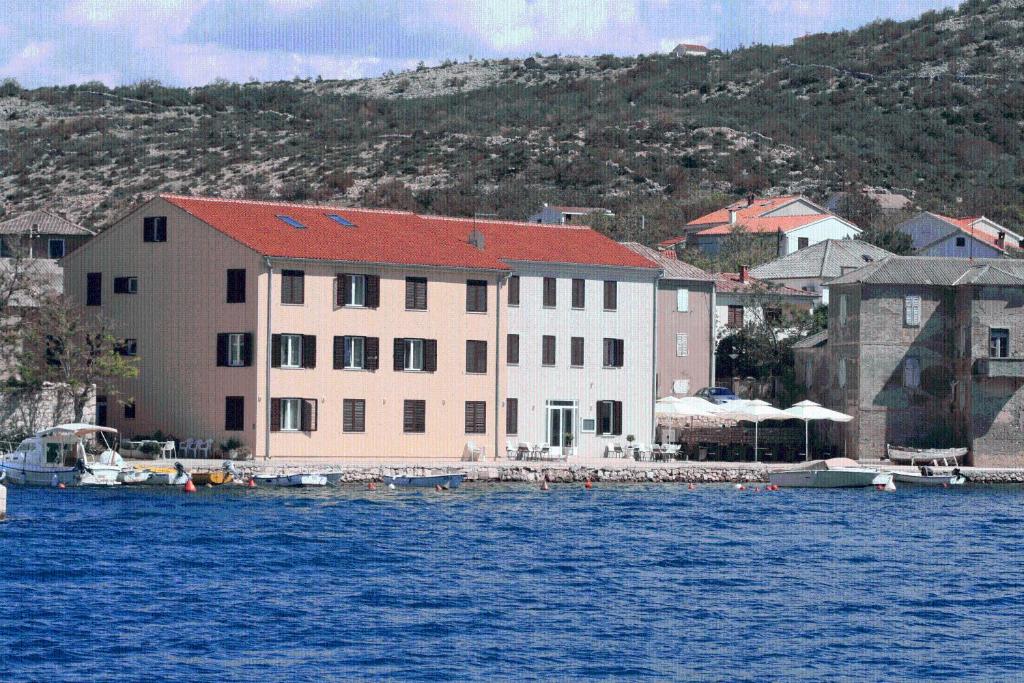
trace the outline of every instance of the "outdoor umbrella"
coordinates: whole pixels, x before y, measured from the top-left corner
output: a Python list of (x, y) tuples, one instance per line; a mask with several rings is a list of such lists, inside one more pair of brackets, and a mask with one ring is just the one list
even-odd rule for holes
[(760, 421), (769, 420), (784, 420), (793, 419), (795, 416), (774, 407), (762, 400), (752, 400), (743, 402), (733, 401), (723, 407), (727, 408), (724, 416), (737, 420), (755, 422), (755, 440), (754, 461), (758, 460), (758, 429)]
[(802, 419), (805, 424), (805, 459), (810, 461), (809, 440), (809, 420), (828, 420), (838, 422), (848, 422), (852, 420), (852, 416), (825, 408), (819, 404), (809, 400), (803, 400), (783, 412), (794, 418)]

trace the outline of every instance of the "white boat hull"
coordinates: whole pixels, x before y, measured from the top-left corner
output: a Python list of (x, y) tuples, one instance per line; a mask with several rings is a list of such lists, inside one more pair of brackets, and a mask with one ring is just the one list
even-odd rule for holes
[(294, 487), (327, 486), (327, 477), (321, 474), (299, 473), (301, 474), (281, 475), (264, 475), (255, 477), (257, 482), (266, 485), (280, 487)]
[(81, 476), (81, 485), (111, 485), (120, 483), (118, 479), (122, 469), (118, 466), (95, 463), (88, 466), (89, 470)]
[(894, 473), (894, 479), (898, 484), (902, 484), (914, 486), (923, 486), (940, 487), (964, 485), (966, 482), (966, 478), (962, 476), (946, 475), (924, 475), (917, 473)]
[(67, 486), (77, 486), (81, 481), (81, 474), (76, 467), (49, 467), (18, 463), (0, 463), (0, 467), (6, 475), (5, 482), (21, 485), (53, 486), (59, 484)]
[(175, 472), (150, 472), (144, 483), (147, 485), (163, 485), (182, 486), (186, 484), (189, 479), (188, 474), (179, 474)]
[(887, 486), (893, 482), (893, 475), (889, 472), (880, 472), (876, 470), (855, 468), (841, 468), (839, 469), (805, 470), (796, 470), (773, 472), (768, 474), (770, 483), (782, 487), (817, 488), (859, 488), (881, 486)]

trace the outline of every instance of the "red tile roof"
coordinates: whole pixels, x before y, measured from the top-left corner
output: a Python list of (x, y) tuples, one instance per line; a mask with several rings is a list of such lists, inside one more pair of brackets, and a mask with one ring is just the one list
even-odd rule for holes
[(1006, 252), (1005, 246), (1001, 247), (997, 244), (998, 238), (998, 230), (993, 230), (985, 226), (976, 225), (984, 216), (967, 217), (957, 218), (950, 217), (939, 214), (932, 214), (939, 218), (958, 227), (960, 231), (975, 238), (977, 240), (987, 244), (1000, 251)]
[[(544, 226), (539, 224), (423, 216), (407, 212), (174, 195), (164, 194), (162, 198), (262, 255), (288, 258), (508, 270), (505, 260), (515, 260), (651, 268), (651, 263), (593, 230), (583, 227)], [(484, 248), (480, 250), (469, 244), (468, 237), (475, 225), (486, 236)], [(333, 212), (353, 223), (355, 227), (345, 227), (327, 216)], [(305, 227), (296, 229), (282, 221), (280, 215), (290, 216)]]
[(669, 248), (681, 243), (685, 242), (688, 238), (688, 234), (680, 236), (669, 238), (658, 243), (658, 247)]
[(759, 217), (766, 213), (779, 208), (794, 201), (801, 199), (808, 200), (800, 195), (788, 195), (779, 197), (757, 198), (748, 207), (747, 200), (740, 200), (722, 208), (697, 218), (686, 224), (690, 226), (724, 224), (730, 223), (729, 209), (737, 211), (737, 222)]
[(715, 226), (699, 231), (697, 235), (728, 235), (736, 226), (742, 226), (748, 233), (774, 233), (780, 231), (787, 232), (818, 222), (832, 216), (828, 215), (814, 214), (816, 215), (785, 216), (743, 219), (737, 219), (736, 225), (724, 224)]
[(818, 298), (816, 294), (782, 285), (777, 287), (774, 283), (764, 282), (748, 276), (746, 282), (741, 281), (739, 273), (722, 272), (713, 274), (715, 281), (715, 288), (717, 292), (745, 293), (758, 291), (759, 288), (764, 288), (773, 293), (782, 295), (806, 297), (812, 299)]

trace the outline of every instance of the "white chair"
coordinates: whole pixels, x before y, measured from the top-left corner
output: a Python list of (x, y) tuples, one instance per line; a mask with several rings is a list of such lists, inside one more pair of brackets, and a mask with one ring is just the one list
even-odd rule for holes
[(199, 440), (195, 445), (195, 457), (199, 459), (208, 459), (211, 457), (213, 442), (211, 438), (206, 440)]
[(183, 443), (182, 448), (182, 453), (184, 458), (194, 458), (197, 444), (197, 440), (193, 438), (189, 438)]
[(162, 443), (160, 458), (163, 459), (176, 459), (176, 452), (175, 443), (173, 440)]
[(526, 442), (518, 442), (517, 452), (516, 459), (521, 460), (526, 460), (530, 459), (531, 454), (532, 450), (530, 444)]
[(464, 460), (473, 461), (478, 461), (484, 456), (484, 448), (479, 446), (474, 441), (470, 441), (466, 443), (464, 454)]
[(651, 451), (645, 444), (641, 442), (637, 442), (634, 446), (634, 452), (638, 460), (651, 460)]
[(506, 455), (507, 459), (511, 460), (515, 459), (518, 453), (518, 449), (511, 440), (506, 440)]
[(665, 447), (666, 458), (674, 460), (678, 458), (681, 448), (680, 444), (670, 444)]

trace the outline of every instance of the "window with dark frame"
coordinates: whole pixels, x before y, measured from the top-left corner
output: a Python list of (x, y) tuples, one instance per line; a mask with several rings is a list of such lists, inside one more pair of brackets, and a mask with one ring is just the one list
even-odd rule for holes
[(1009, 357), (1009, 330), (1005, 328), (990, 328), (990, 335), (989, 355), (993, 358), (1005, 358)]
[(138, 280), (137, 276), (123, 276), (121, 277), (115, 277), (113, 289), (114, 293), (127, 294), (136, 294), (138, 291)]
[(227, 290), (226, 303), (245, 303), (246, 299), (246, 269), (227, 269)]
[(358, 433), (365, 432), (365, 399), (343, 399), (343, 418), (342, 431), (346, 433)]
[(102, 273), (97, 272), (87, 273), (87, 287), (86, 306), (100, 306), (102, 303)]
[(571, 358), (570, 365), (574, 367), (583, 367), (584, 363), (584, 338), (580, 337), (571, 337)]
[(572, 285), (571, 306), (575, 309), (585, 309), (585, 279), (572, 279)]
[(782, 311), (780, 307), (774, 306), (765, 306), (763, 309), (765, 322), (771, 324), (776, 324), (781, 322), (782, 318)]
[(465, 434), (486, 434), (486, 401), (465, 401)]
[(466, 345), (466, 372), (474, 374), (483, 374), (487, 372), (487, 342), (480, 340), (467, 340)]
[(136, 415), (136, 405), (134, 401), (133, 401), (123, 403), (123, 415), (124, 419), (135, 419)]
[(962, 247), (966, 246), (966, 238), (961, 236), (955, 238), (955, 242), (957, 247)]
[(622, 431), (622, 401), (603, 400), (597, 402), (596, 408), (597, 422), (597, 433), (602, 436), (621, 435)]
[(728, 308), (727, 323), (727, 327), (732, 328), (742, 328), (744, 325), (744, 307), (740, 305), (729, 305)]
[(48, 257), (51, 259), (59, 259), (65, 257), (66, 247), (66, 241), (63, 239), (55, 239), (48, 239)]
[(144, 242), (167, 242), (167, 216), (153, 216), (144, 218), (143, 225), (144, 229), (143, 233)]
[(423, 277), (406, 277), (405, 308), (408, 310), (427, 310), (427, 278)]
[(403, 432), (408, 433), (425, 433), (425, 400), (405, 400), (403, 407)]
[(244, 431), (244, 396), (225, 396), (225, 431)]
[(506, 433), (510, 435), (514, 435), (518, 433), (518, 399), (514, 398), (508, 398), (506, 401)]
[(467, 280), (466, 303), (466, 312), (487, 312), (487, 281), (483, 280)]
[(520, 275), (513, 275), (509, 278), (507, 290), (507, 304), (510, 306), (518, 306), (520, 303)]
[(507, 364), (512, 365), (518, 365), (520, 356), (519, 334), (507, 334)]
[(617, 281), (604, 281), (604, 310), (610, 311), (617, 310)]
[(556, 338), (552, 335), (543, 335), (542, 340), (542, 365), (547, 366), (553, 366), (556, 362)]
[(803, 249), (809, 246), (809, 237), (798, 237), (798, 242), (797, 246), (798, 250)]
[(624, 340), (620, 339), (604, 338), (604, 353), (603, 366), (606, 368), (619, 368), (624, 366)]
[(553, 308), (557, 306), (557, 282), (555, 278), (551, 277), (543, 277), (543, 306), (546, 308)]
[(252, 365), (253, 346), (251, 333), (217, 333), (217, 359), (216, 366), (221, 367), (248, 367)]
[(378, 308), (380, 301), (380, 276), (364, 274), (348, 274), (340, 273), (336, 277), (335, 306), (340, 307), (371, 308)]
[(121, 356), (131, 357), (137, 355), (137, 340), (129, 338), (123, 340), (118, 346), (118, 351)]
[(304, 304), (304, 271), (300, 270), (282, 270), (281, 275), (281, 303), (291, 305), (300, 305)]

